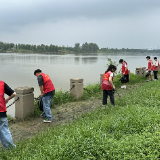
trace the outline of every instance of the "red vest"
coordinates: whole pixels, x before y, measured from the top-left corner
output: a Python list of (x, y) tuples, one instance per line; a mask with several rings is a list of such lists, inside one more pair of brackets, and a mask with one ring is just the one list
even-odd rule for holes
[[(151, 70), (151, 66), (153, 65), (153, 61), (151, 60), (149, 60), (148, 65), (148, 70)], [(152, 68), (152, 70), (153, 70), (153, 69)]]
[[(104, 73), (103, 77), (102, 86), (102, 90), (112, 90), (112, 86), (109, 81), (109, 78), (112, 72), (110, 71), (106, 73)], [(113, 82), (113, 77), (112, 80)]]
[(4, 87), (4, 82), (2, 81), (0, 81), (0, 112), (7, 112), (6, 109), (6, 107), (4, 95), (5, 92)]
[(129, 74), (128, 67), (126, 71), (125, 70), (125, 64), (126, 66), (128, 65), (124, 62), (122, 65), (122, 75), (124, 72), (124, 75), (128, 75)]
[(47, 74), (42, 73), (39, 75), (42, 75), (43, 79), (43, 94), (50, 92), (54, 90), (55, 90), (54, 86), (50, 78)]
[[(153, 68), (152, 66), (152, 70), (158, 71), (159, 69), (159, 61), (157, 60), (154, 66)], [(157, 62), (158, 62), (158, 66), (155, 66)]]

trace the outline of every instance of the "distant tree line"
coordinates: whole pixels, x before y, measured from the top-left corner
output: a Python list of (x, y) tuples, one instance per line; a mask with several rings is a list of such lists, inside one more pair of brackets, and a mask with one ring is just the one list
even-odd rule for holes
[(141, 53), (146, 52), (159, 53), (160, 51), (160, 49), (153, 50), (143, 49), (134, 49), (124, 48), (120, 49), (114, 48), (100, 48), (99, 50), (99, 46), (95, 43), (88, 43), (86, 42), (81, 45), (79, 44), (81, 43), (75, 43), (74, 47), (70, 46), (59, 46), (51, 44), (49, 45), (43, 45), (45, 44), (37, 45), (23, 44), (5, 43), (0, 41), (0, 52), (36, 52), (42, 52), (42, 53), (46, 52), (53, 53), (95, 53), (99, 52), (100, 53), (112, 53), (129, 52), (134, 52)]
[(139, 53), (150, 52), (155, 53), (159, 53), (160, 51), (160, 49), (155, 49), (151, 50), (145, 49), (135, 49), (131, 48), (133, 49), (125, 48), (120, 49), (114, 48), (103, 48), (99, 49), (99, 52), (108, 53), (113, 53), (128, 52), (133, 52), (137, 53), (135, 52)]
[(83, 46), (80, 46), (80, 43), (76, 43), (74, 47), (59, 46), (50, 44), (51, 45), (43, 45), (45, 44), (37, 45), (24, 44), (20, 44), (8, 43), (0, 42), (0, 50), (1, 52), (12, 51), (16, 52), (18, 51), (22, 51), (39, 52), (44, 52), (63, 53), (67, 52), (65, 53), (94, 53), (92, 52), (96, 53), (99, 49), (98, 45), (94, 43), (87, 43), (87, 42), (81, 45)]
[(13, 43), (4, 43), (0, 41), (0, 51), (4, 51), (11, 50), (13, 47), (14, 49), (15, 44)]

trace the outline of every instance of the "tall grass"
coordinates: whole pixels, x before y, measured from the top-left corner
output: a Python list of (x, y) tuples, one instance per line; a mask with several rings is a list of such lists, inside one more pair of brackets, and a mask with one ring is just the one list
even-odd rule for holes
[(130, 160), (141, 159), (159, 159), (160, 157), (160, 111), (159, 107), (160, 103), (159, 96), (160, 98), (160, 93), (158, 89), (160, 82), (157, 81), (144, 84), (141, 88), (137, 88), (125, 96), (116, 100), (117, 107), (115, 108), (109, 107), (105, 109), (98, 108), (98, 109), (91, 113), (85, 114), (75, 122), (68, 124), (63, 125), (57, 128), (50, 128), (46, 131), (39, 134), (33, 138), (19, 143), (17, 144), (17, 148), (14, 150), (4, 150), (0, 152), (0, 157), (5, 160), (15, 160), (30, 159), (35, 160), (40, 159), (44, 159), (48, 160), (53, 159), (66, 160), (99, 159), (126, 159)]

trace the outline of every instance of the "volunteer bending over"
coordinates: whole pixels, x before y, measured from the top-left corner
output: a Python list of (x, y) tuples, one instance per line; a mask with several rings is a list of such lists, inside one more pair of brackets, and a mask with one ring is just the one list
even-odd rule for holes
[(115, 89), (115, 87), (113, 83), (113, 79), (114, 75), (113, 77), (113, 72), (115, 72), (117, 68), (115, 67), (117, 66), (112, 65), (111, 64), (105, 72), (103, 76), (102, 86), (103, 94), (103, 99), (102, 103), (103, 105), (107, 105), (107, 99), (109, 95), (110, 99), (110, 100), (113, 107), (115, 106), (114, 98), (113, 89)]
[(38, 69), (36, 70), (35, 70), (34, 74), (37, 78), (39, 85), (40, 90), (41, 92), (40, 96), (42, 96), (43, 105), (43, 109), (44, 111), (41, 115), (41, 117), (43, 117), (46, 119), (42, 122), (46, 123), (48, 123), (52, 122), (53, 118), (52, 120), (51, 109), (50, 110), (52, 99), (55, 93), (55, 89), (53, 84), (50, 78), (47, 74), (41, 73), (43, 72), (39, 69)]

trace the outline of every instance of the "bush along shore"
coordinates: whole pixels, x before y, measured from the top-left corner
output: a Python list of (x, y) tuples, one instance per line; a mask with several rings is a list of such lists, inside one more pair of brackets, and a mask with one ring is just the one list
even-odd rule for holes
[[(103, 108), (99, 106), (92, 112), (83, 114), (80, 118), (68, 124), (61, 125), (57, 127), (50, 127), (44, 131), (41, 132), (32, 138), (17, 143), (17, 148), (12, 150), (0, 150), (0, 158), (5, 160), (15, 160), (30, 159), (34, 160), (41, 159), (56, 159), (69, 160), (74, 159), (78, 160), (85, 159), (133, 159), (160, 159), (160, 139), (159, 141), (160, 133), (160, 111), (159, 107), (160, 103), (159, 99), (160, 95), (158, 88), (160, 84), (160, 81), (156, 81), (145, 83), (143, 77), (142, 79), (131, 73), (131, 79), (130, 83), (133, 87), (127, 94), (116, 99), (116, 107), (112, 108), (109, 104), (107, 108)], [(83, 98), (78, 101), (83, 101), (90, 97), (98, 98), (102, 98), (102, 93), (99, 85), (90, 85), (86, 87), (94, 92), (90, 93), (85, 91)], [(57, 100), (53, 100), (53, 105), (59, 105), (66, 102), (64, 97), (63, 101), (58, 100), (58, 93), (57, 96)], [(115, 83), (120, 78), (120, 74), (115, 79)], [(69, 94), (67, 98), (72, 102), (76, 100), (70, 99)], [(116, 87), (118, 88), (121, 84), (117, 83)]]

